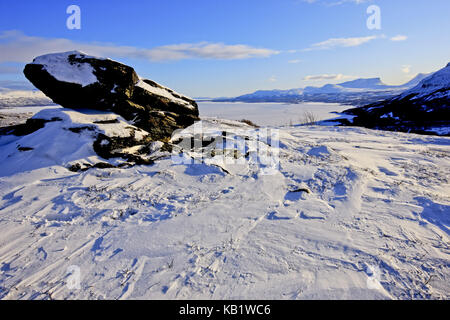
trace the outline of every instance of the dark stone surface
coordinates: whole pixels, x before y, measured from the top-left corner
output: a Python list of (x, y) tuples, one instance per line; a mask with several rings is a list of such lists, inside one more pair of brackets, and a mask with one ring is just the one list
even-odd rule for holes
[(124, 153), (116, 150), (122, 150), (120, 149), (142, 145), (147, 145), (150, 143), (150, 139), (139, 140), (135, 138), (134, 134), (130, 137), (109, 137), (105, 135), (100, 133), (96, 138), (93, 145), (94, 151), (100, 156), (105, 159), (118, 158), (120, 157), (136, 164), (152, 164), (155, 162), (153, 160), (147, 159), (140, 156), (140, 154), (145, 154), (144, 150), (143, 150), (137, 154)]

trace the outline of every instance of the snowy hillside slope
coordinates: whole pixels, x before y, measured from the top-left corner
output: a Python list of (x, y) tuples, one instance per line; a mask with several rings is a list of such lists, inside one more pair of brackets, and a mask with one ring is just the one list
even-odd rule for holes
[(427, 134), (450, 135), (450, 62), (447, 66), (422, 80), (417, 86), (398, 95), (389, 99), (359, 108), (355, 108), (344, 111), (344, 113), (356, 116), (350, 125), (356, 125), (376, 129), (389, 130)]
[(448, 63), (446, 67), (431, 75), (423, 80), (416, 86), (411, 89), (406, 91), (400, 95), (399, 99), (407, 98), (409, 95), (411, 99), (417, 99), (426, 98), (426, 100), (430, 100), (440, 98), (450, 98), (450, 63)]
[[(233, 142), (245, 141), (265, 145), (270, 154), (279, 154), (279, 170), (270, 172), (264, 167), (232, 152), (230, 156), (240, 162), (222, 167), (215, 156), (197, 163), (183, 163), (167, 157), (150, 166), (135, 166), (130, 168), (92, 169), (74, 174), (65, 167), (75, 159), (81, 162), (96, 156), (89, 147), (92, 142), (88, 135), (60, 137), (61, 145), (19, 152), (16, 144), (23, 139), (38, 145), (32, 136), (0, 138), (2, 161), (0, 175), (0, 299), (256, 299), (449, 299), (450, 285), (449, 235), (450, 213), (449, 179), (450, 175), (450, 138), (425, 136), (347, 127), (279, 127), (279, 149), (270, 143), (254, 141), (251, 134), (258, 131), (238, 122), (207, 119), (200, 124), (210, 137), (221, 137), (226, 131)], [(197, 158), (196, 150), (179, 149), (175, 154), (179, 160)], [(79, 286), (68, 286), (74, 270), (79, 270)], [(33, 134), (39, 135), (58, 123), (54, 122)], [(191, 134), (192, 126), (174, 138)], [(27, 166), (28, 161), (38, 161), (38, 166)], [(34, 150), (38, 158), (29, 157)], [(84, 121), (93, 122), (87, 114)], [(69, 158), (64, 158), (75, 147)]]

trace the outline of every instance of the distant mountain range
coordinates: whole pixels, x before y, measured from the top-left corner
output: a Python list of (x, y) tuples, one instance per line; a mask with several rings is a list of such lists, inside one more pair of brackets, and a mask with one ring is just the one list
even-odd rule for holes
[(362, 126), (377, 129), (421, 133), (429, 133), (441, 135), (450, 135), (450, 62), (446, 67), (430, 75), (411, 88), (391, 98), (384, 101), (371, 104), (363, 107), (350, 109), (343, 112), (356, 117), (351, 122), (345, 121), (342, 124)]
[(212, 100), (219, 102), (284, 102), (288, 103), (311, 102), (328, 102), (346, 104), (359, 106), (384, 100), (395, 96), (406, 90), (413, 88), (429, 75), (421, 73), (403, 85), (395, 86), (385, 84), (378, 78), (359, 79), (338, 84), (327, 84), (321, 87), (314, 87), (310, 86), (303, 88), (284, 90), (262, 90), (232, 98), (218, 98)]
[(342, 125), (361, 126), (376, 129), (409, 132), (427, 134), (450, 135), (450, 62), (446, 67), (434, 73), (428, 74), (419, 74), (405, 84), (394, 86), (383, 83), (380, 78), (359, 79), (336, 84), (328, 84), (321, 87), (309, 87), (286, 90), (263, 90), (233, 98), (219, 98), (212, 101), (229, 102), (282, 102), (289, 103), (312, 102), (326, 102), (352, 105), (356, 107), (343, 112), (354, 117), (351, 121), (346, 117), (332, 120)]
[(54, 102), (43, 93), (37, 90), (18, 90), (4, 89), (0, 88), (0, 109), (7, 108), (21, 107), (32, 106), (39, 106), (54, 105)]
[(11, 91), (28, 91), (35, 90), (34, 86), (30, 83), (26, 81), (8, 80), (0, 80), (0, 93)]
[(31, 83), (23, 81), (14, 81), (0, 80), (0, 109), (5, 108), (17, 107), (26, 106), (35, 106), (50, 105), (54, 104), (51, 100), (38, 90), (34, 88), (34, 87)]

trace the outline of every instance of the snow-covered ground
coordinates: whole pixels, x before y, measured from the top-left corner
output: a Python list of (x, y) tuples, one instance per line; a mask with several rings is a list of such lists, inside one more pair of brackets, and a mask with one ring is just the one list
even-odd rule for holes
[(47, 109), (51, 109), (60, 108), (59, 106), (55, 105), (43, 105), (41, 106), (25, 106), (18, 108), (8, 108), (0, 109), (0, 114), (20, 114), (22, 113), (34, 115), (40, 111)]
[(42, 110), (49, 109), (54, 109), (60, 106), (51, 105), (49, 106), (30, 106), (24, 107), (24, 106), (17, 108), (12, 107), (6, 108), (0, 108), (0, 127), (10, 126), (25, 123), (27, 119), (31, 118), (35, 114)]
[[(137, 166), (125, 169), (91, 169), (77, 174), (66, 169), (74, 161), (87, 161), (96, 156), (88, 132), (52, 134), (63, 125), (82, 126), (99, 119), (99, 115), (82, 114), (57, 109), (41, 111), (47, 116), (60, 114), (63, 123), (47, 123), (45, 128), (25, 137), (0, 138), (0, 298), (5, 299), (305, 299), (450, 299), (450, 249), (449, 236), (450, 214), (450, 138), (378, 131), (361, 128), (312, 126), (279, 127), (279, 149), (266, 144), (272, 154), (279, 155), (279, 170), (267, 174), (262, 165), (240, 158), (242, 163), (219, 168), (210, 160), (195, 164), (181, 164), (168, 157), (151, 166)], [(231, 133), (236, 141), (252, 141), (253, 128), (237, 122), (208, 119), (201, 123), (210, 135), (222, 135), (222, 130)], [(262, 119), (239, 114), (234, 119), (248, 118), (257, 123)], [(27, 151), (16, 151), (18, 145), (37, 148)]]
[(314, 103), (316, 102), (294, 104), (274, 103), (263, 103), (221, 102), (199, 102), (198, 104), (201, 117), (216, 117), (220, 119), (227, 119), (238, 120), (247, 119), (261, 126), (277, 126), (304, 123), (305, 119), (305, 113), (312, 113), (317, 121), (339, 117), (333, 112), (341, 112), (350, 108), (348, 105), (343, 105), (335, 103)]

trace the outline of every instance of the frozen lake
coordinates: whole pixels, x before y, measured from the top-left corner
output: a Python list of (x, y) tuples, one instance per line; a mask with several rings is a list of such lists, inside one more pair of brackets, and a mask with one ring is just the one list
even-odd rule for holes
[[(200, 117), (215, 117), (223, 119), (240, 120), (247, 119), (261, 126), (279, 126), (302, 123), (306, 111), (313, 113), (317, 121), (336, 118), (340, 116), (338, 113), (350, 108), (351, 106), (334, 103), (304, 103), (296, 104), (274, 103), (246, 103), (238, 102), (234, 103), (230, 102), (198, 102)], [(52, 109), (60, 107), (52, 104), (52, 106), (41, 106), (5, 108), (0, 109), (0, 113), (6, 114), (9, 113), (30, 113), (34, 114), (44, 109)]]
[(276, 126), (302, 123), (305, 112), (312, 112), (317, 120), (324, 120), (339, 117), (335, 112), (341, 112), (347, 109), (351, 108), (351, 106), (334, 103), (304, 103), (296, 104), (274, 103), (263, 103), (221, 102), (198, 102), (201, 117), (214, 117), (226, 119), (237, 120), (247, 119), (259, 125), (266, 126)]
[(60, 106), (56, 105), (50, 105), (48, 106), (24, 106), (18, 107), (4, 108), (0, 108), (0, 113), (7, 114), (26, 113), (30, 113), (34, 114), (42, 110), (49, 109), (61, 108)]

